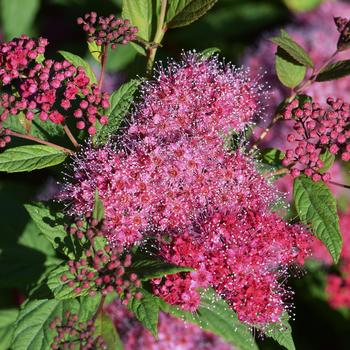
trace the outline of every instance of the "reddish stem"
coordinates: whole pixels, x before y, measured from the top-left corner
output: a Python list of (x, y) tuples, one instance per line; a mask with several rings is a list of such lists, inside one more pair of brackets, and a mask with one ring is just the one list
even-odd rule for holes
[(330, 181), (327, 182), (329, 183), (336, 186), (342, 187), (348, 189), (350, 189), (350, 185), (347, 185), (336, 182)]
[(98, 86), (101, 91), (103, 83), (103, 82), (105, 74), (107, 61), (108, 55), (108, 44), (104, 44), (103, 47), (102, 55), (101, 60), (101, 70), (99, 79)]
[(23, 134), (15, 132), (10, 130), (8, 133), (7, 131), (7, 135), (24, 139), (36, 142), (37, 143), (46, 145), (57, 149), (66, 153), (70, 155), (73, 155), (74, 153), (75, 152), (71, 150), (53, 143), (40, 139), (31, 135)]
[(80, 146), (76, 139), (75, 139), (68, 126), (66, 125), (64, 125), (63, 128), (66, 134), (74, 146), (75, 148), (79, 148)]
[(104, 303), (106, 298), (106, 295), (102, 295), (100, 303), (96, 311), (96, 312), (93, 317), (92, 320), (95, 322), (98, 316), (103, 310)]

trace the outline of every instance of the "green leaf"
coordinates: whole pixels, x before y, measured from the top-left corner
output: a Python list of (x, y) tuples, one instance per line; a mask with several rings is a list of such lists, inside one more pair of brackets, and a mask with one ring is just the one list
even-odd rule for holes
[[(134, 42), (131, 42), (125, 45), (119, 45), (114, 49), (110, 50), (106, 66), (106, 71), (109, 72), (117, 72), (125, 70), (125, 69), (135, 58), (137, 54), (133, 46)], [(141, 48), (141, 46), (137, 47)]]
[(5, 350), (9, 349), (12, 342), (12, 339), (14, 331), (14, 324), (16, 320), (18, 313), (18, 309), (12, 308), (14, 309), (1, 309), (0, 312), (0, 348), (1, 350)]
[(342, 238), (339, 227), (339, 220), (337, 212), (336, 201), (327, 186), (322, 181), (316, 182), (303, 175), (294, 180), (294, 199), (296, 209), (300, 218), (304, 224), (310, 224), (314, 235), (322, 241), (326, 246), (333, 258), (334, 262), (338, 262), (342, 246)]
[(295, 350), (294, 340), (293, 340), (291, 327), (288, 321), (289, 317), (287, 313), (283, 313), (281, 320), (282, 325), (280, 324), (271, 324), (264, 330), (266, 335), (269, 337), (273, 338), (277, 343), (284, 347), (288, 350)]
[(144, 327), (150, 330), (154, 337), (157, 337), (157, 330), (159, 311), (159, 298), (154, 297), (151, 293), (141, 288), (142, 298), (138, 300), (136, 297), (132, 297), (129, 301), (128, 306), (129, 310), (133, 312), (136, 318), (142, 323)]
[(67, 235), (64, 225), (64, 214), (57, 212), (53, 209), (41, 202), (36, 202), (38, 203), (27, 204), (24, 206), (38, 228), (49, 241), (55, 246), (57, 238), (58, 238), (63, 240)]
[[(79, 315), (79, 319), (83, 322), (86, 322), (87, 320), (91, 320), (94, 315), (95, 315), (97, 310), (100, 305), (102, 297), (101, 293), (97, 293), (94, 297), (90, 296), (83, 296), (79, 297), (80, 307)], [(108, 295), (107, 294), (105, 301), (107, 305), (108, 296)]]
[(49, 146), (43, 145), (31, 145), (29, 146), (22, 146), (18, 147), (10, 148), (6, 150), (0, 154), (0, 171), (11, 173), (20, 172), (30, 171), (50, 167), (61, 163), (67, 158), (67, 154), (55, 148)]
[(42, 63), (44, 62), (45, 58), (44, 54), (39, 54), (36, 58), (35, 60), (36, 62), (41, 64)]
[(53, 140), (57, 139), (61, 141), (66, 135), (62, 126), (63, 125), (41, 121), (38, 117), (36, 115), (32, 122), (30, 129), (30, 134), (41, 139), (49, 141), (53, 141)]
[(104, 207), (103, 203), (100, 198), (98, 190), (96, 189), (95, 193), (94, 202), (94, 206), (92, 215), (93, 219), (98, 220), (96, 221), (101, 222), (104, 218)]
[[(153, 5), (154, 1), (152, 0), (134, 1), (136, 0), (123, 0), (122, 17), (126, 19), (129, 19), (132, 25), (138, 27), (138, 36), (143, 39), (147, 41), (152, 41), (152, 21), (154, 12)], [(133, 43), (133, 47), (141, 54), (145, 55), (145, 49), (141, 46), (137, 44)]]
[(302, 82), (305, 76), (306, 72), (306, 67), (300, 64), (296, 61), (285, 51), (279, 47), (276, 53), (275, 60), (275, 66), (277, 75), (282, 84), (290, 88), (294, 88), (295, 87)]
[(350, 74), (350, 60), (342, 60), (344, 61), (339, 61), (328, 65), (323, 69), (321, 71), (316, 77), (316, 81), (321, 82), (327, 81), (334, 80), (347, 76)]
[(110, 96), (110, 106), (106, 113), (109, 118), (108, 124), (104, 125), (97, 133), (94, 141), (98, 144), (103, 144), (107, 142), (110, 136), (114, 135), (119, 131), (120, 126), (128, 112), (135, 94), (141, 82), (142, 81), (134, 79), (124, 84)]
[(96, 337), (101, 336), (106, 344), (108, 350), (123, 350), (124, 348), (121, 340), (117, 332), (113, 322), (109, 316), (103, 313), (100, 313), (95, 322), (96, 332), (95, 330), (94, 334)]
[(220, 53), (222, 51), (218, 48), (214, 47), (210, 48), (208, 48), (200, 52), (199, 55), (203, 60), (207, 59), (216, 54)]
[(47, 267), (58, 262), (55, 256), (55, 252), (50, 244), (42, 235), (34, 223), (31, 220), (25, 227), (23, 232), (18, 241), (18, 243), (7, 246), (5, 244), (0, 250), (0, 287), (23, 287), (33, 283), (38, 280)]
[(167, 10), (165, 22), (169, 28), (173, 28), (185, 26), (195, 21), (201, 17), (211, 9), (215, 4), (218, 0), (174, 0), (170, 2)]
[(137, 274), (140, 280), (145, 281), (155, 278), (159, 278), (163, 277), (167, 275), (174, 274), (181, 272), (190, 272), (195, 270), (191, 268), (179, 266), (167, 263), (157, 258), (154, 258), (150, 256), (139, 256), (135, 255), (132, 260), (133, 262), (129, 272), (133, 272)]
[(102, 46), (103, 45), (97, 45), (95, 41), (91, 42), (88, 42), (88, 47), (89, 51), (92, 56), (97, 62), (101, 63), (102, 51), (103, 51)]
[(37, 203), (27, 204), (26, 203), (25, 208), (36, 225), (45, 238), (49, 240), (55, 249), (64, 254), (70, 258), (80, 257), (81, 253), (80, 247), (75, 244), (72, 240), (72, 237), (68, 235), (65, 229), (67, 222), (63, 213), (59, 209), (54, 206), (50, 206), (44, 203), (38, 202)]
[(55, 317), (60, 317), (61, 319), (65, 319), (64, 313), (67, 311), (78, 314), (79, 312), (79, 302), (75, 299), (61, 301), (53, 299), (51, 300), (43, 299), (26, 302), (20, 311), (16, 322), (13, 341), (11, 348), (13, 350), (49, 350), (56, 332), (55, 330), (51, 330), (49, 326)]
[(228, 343), (233, 345), (241, 350), (257, 350), (258, 348), (250, 331), (249, 332), (249, 327), (243, 324), (238, 320), (237, 316), (224, 300), (219, 297), (212, 289), (206, 289), (201, 294), (201, 302), (199, 307), (195, 313), (187, 312), (166, 303), (160, 299), (160, 305), (162, 310), (174, 316), (182, 319), (187, 322), (196, 324), (205, 330), (209, 331), (219, 336)]
[(335, 159), (335, 155), (326, 150), (324, 153), (320, 154), (320, 158), (323, 162), (323, 167), (318, 171), (322, 174), (326, 172), (331, 168), (334, 163)]
[(308, 67), (313, 68), (313, 64), (312, 60), (306, 51), (297, 43), (294, 40), (286, 31), (282, 30), (281, 31), (281, 36), (270, 39), (272, 42), (276, 44), (286, 52), (292, 57), (293, 57), (295, 61), (304, 66)]
[(278, 168), (282, 167), (281, 161), (282, 161), (285, 155), (284, 152), (278, 149), (274, 148), (265, 148), (267, 149), (263, 149), (260, 153), (260, 158), (264, 163), (272, 166)]
[(40, 0), (1, 0), (1, 11), (2, 27), (6, 34), (6, 38), (9, 40), (20, 35), (25, 34), (30, 35), (31, 33), (33, 23), (40, 6)]
[(21, 245), (28, 248), (31, 248), (44, 254), (48, 256), (55, 256), (55, 252), (52, 246), (48, 240), (44, 236), (40, 231), (37, 226), (33, 221), (29, 221), (19, 239), (18, 242)]
[[(276, 173), (276, 171), (283, 168), (282, 161), (284, 157), (284, 152), (278, 149), (272, 148), (267, 148), (260, 151), (257, 158), (261, 161), (256, 163), (256, 169), (262, 174), (269, 180), (273, 182), (274, 181), (286, 175), (287, 172)], [(285, 207), (284, 201), (275, 203), (274, 207), (282, 209), (279, 206)]]
[(321, 4), (323, 0), (283, 0), (283, 1), (288, 8), (293, 11), (302, 12), (310, 11), (316, 8)]
[(76, 67), (83, 67), (86, 73), (90, 80), (90, 83), (97, 83), (97, 81), (96, 77), (89, 64), (83, 59), (79, 56), (62, 50), (58, 52), (68, 61)]

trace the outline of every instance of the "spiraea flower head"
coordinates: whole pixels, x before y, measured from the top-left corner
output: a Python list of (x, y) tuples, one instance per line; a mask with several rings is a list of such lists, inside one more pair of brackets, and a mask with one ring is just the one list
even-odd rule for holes
[(294, 263), (304, 264), (304, 259), (308, 256), (312, 240), (308, 234), (302, 227), (289, 225), (275, 214), (264, 210), (260, 211), (258, 207), (248, 208), (242, 203), (241, 207), (233, 205), (231, 212), (223, 214), (217, 213), (194, 225), (191, 231), (182, 232), (174, 236), (170, 242), (165, 241), (161, 244), (160, 253), (164, 259), (174, 264), (193, 267), (197, 272), (178, 275), (168, 276), (162, 280), (153, 280), (153, 286), (155, 294), (161, 296), (169, 303), (179, 305), (188, 310), (195, 311), (200, 301), (199, 288), (206, 288), (210, 285), (228, 302), (237, 313), (240, 320), (249, 324), (261, 326), (278, 321), (284, 309), (283, 299), (288, 292), (283, 285), (279, 282), (281, 278), (287, 276), (287, 266)]
[(205, 60), (191, 53), (179, 64), (172, 63), (169, 69), (161, 68), (157, 79), (146, 84), (143, 91), (143, 101), (136, 107), (129, 129), (121, 138), (122, 150), (108, 146), (98, 149), (88, 148), (75, 160), (71, 182), (65, 185), (61, 198), (70, 202), (70, 214), (77, 216), (88, 216), (93, 208), (96, 189), (106, 210), (102, 230), (112, 246), (130, 247), (149, 237), (156, 238), (159, 256), (171, 263), (194, 268), (195, 272), (172, 275), (152, 282), (154, 292), (170, 303), (178, 305), (187, 310), (195, 311), (200, 301), (199, 289), (211, 286), (236, 310), (240, 319), (246, 323), (262, 325), (271, 322), (277, 322), (284, 309), (283, 300), (285, 289), (279, 282), (285, 275), (289, 264), (302, 263), (308, 251), (310, 238), (303, 228), (287, 224), (269, 209), (278, 198), (278, 194), (256, 169), (253, 160), (239, 149), (230, 150), (225, 148), (224, 137), (231, 130), (241, 131), (259, 111), (259, 92), (262, 86), (249, 79), (244, 71), (220, 65), (216, 58)]
[(101, 16), (97, 16), (96, 12), (91, 12), (86, 14), (82, 17), (77, 18), (77, 23), (82, 26), (83, 30), (88, 34), (88, 42), (96, 42), (96, 44), (100, 46), (105, 45), (111, 45), (112, 48), (116, 48), (117, 46), (122, 44), (124, 45), (131, 41), (135, 40), (138, 29), (130, 24), (129, 20), (120, 18), (116, 18), (113, 14), (107, 17)]
[[(116, 292), (119, 296), (123, 295), (123, 303), (127, 304), (131, 296), (130, 289), (137, 291), (142, 284), (134, 272), (129, 272), (128, 269), (131, 265), (132, 259), (129, 252), (125, 252), (122, 246), (113, 246), (100, 240), (102, 235), (99, 223), (96, 219), (88, 218), (84, 221), (78, 220), (67, 228), (67, 232), (76, 242), (80, 242), (80, 244), (84, 253), (82, 257), (75, 260), (68, 260), (68, 270), (62, 274), (60, 278), (62, 284), (66, 285), (73, 290), (76, 295), (80, 295), (83, 291), (93, 297), (98, 291), (105, 295), (109, 293)], [(143, 295), (138, 291), (135, 296), (139, 298)]]
[(143, 86), (142, 93), (144, 97), (143, 103), (138, 106), (133, 116), (134, 120), (129, 129), (129, 137), (138, 137), (149, 143), (168, 143), (175, 142), (179, 137), (206, 136), (221, 137), (232, 129), (241, 131), (248, 124), (252, 122), (254, 116), (261, 113), (262, 108), (261, 103), (266, 98), (265, 86), (255, 79), (251, 79), (246, 71), (234, 67), (229, 64), (221, 64), (216, 57), (207, 60), (201, 59), (197, 54), (186, 54), (180, 63), (170, 62), (167, 67), (159, 66), (157, 77)]

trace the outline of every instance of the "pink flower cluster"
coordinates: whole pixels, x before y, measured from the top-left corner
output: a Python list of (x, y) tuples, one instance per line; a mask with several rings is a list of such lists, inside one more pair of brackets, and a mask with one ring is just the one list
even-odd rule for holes
[(319, 103), (313, 103), (309, 102), (301, 103), (297, 100), (292, 101), (283, 112), (283, 116), (285, 120), (293, 120), (293, 126), (294, 132), (288, 135), (287, 140), (293, 144), (294, 149), (288, 149), (283, 160), (283, 165), (292, 167), (291, 173), (295, 178), (302, 172), (316, 181), (320, 180), (329, 181), (330, 177), (329, 173), (320, 174), (320, 170), (324, 165), (319, 156), (323, 154), (327, 151), (334, 155), (341, 154), (341, 159), (345, 161), (350, 160), (350, 131), (348, 130), (350, 119), (350, 106), (341, 99), (336, 99), (328, 98), (327, 102), (329, 106), (325, 108), (321, 107)]
[(234, 347), (225, 343), (218, 337), (202, 330), (197, 326), (193, 325), (160, 312), (158, 327), (158, 339), (154, 338), (149, 331), (145, 329), (119, 301), (116, 300), (107, 306), (105, 311), (110, 315), (121, 338), (125, 350), (133, 350), (137, 349), (148, 350), (168, 350), (172, 349), (181, 350), (234, 350)]
[(116, 18), (113, 14), (107, 17), (99, 16), (98, 18), (96, 12), (93, 12), (85, 14), (84, 18), (79, 17), (77, 20), (77, 24), (82, 25), (84, 31), (88, 34), (88, 42), (96, 42), (97, 45), (111, 45), (112, 48), (116, 48), (119, 44), (126, 44), (131, 41), (135, 40), (138, 30), (136, 27), (130, 26), (129, 20), (120, 18)]
[[(331, 306), (335, 308), (339, 308), (343, 307), (350, 308), (350, 209), (349, 207), (346, 213), (341, 212), (339, 213), (340, 221), (340, 228), (344, 242), (341, 254), (341, 257), (338, 269), (338, 273), (330, 273), (327, 277), (326, 291), (328, 295), (328, 301)], [(329, 266), (332, 264), (332, 259), (329, 253), (321, 242), (315, 240), (312, 246), (313, 255), (313, 259), (319, 260)]]
[(2, 43), (0, 47), (0, 71), (4, 72), (1, 76), (3, 85), (0, 100), (2, 111), (0, 118), (3, 122), (10, 116), (17, 116), (23, 113), (27, 120), (33, 120), (37, 114), (42, 121), (49, 121), (55, 124), (64, 124), (67, 117), (73, 115), (76, 120), (76, 128), (81, 129), (88, 128), (89, 134), (93, 135), (96, 131), (95, 125), (98, 120), (102, 124), (106, 124), (108, 120), (106, 116), (102, 115), (101, 111), (109, 106), (109, 96), (105, 93), (101, 93), (97, 86), (91, 83), (86, 73), (82, 67), (75, 67), (67, 61), (59, 62), (47, 59), (40, 63), (36, 62), (37, 55), (44, 53), (47, 42), (45, 39), (38, 39), (38, 43), (24, 36), (20, 39), (15, 39), (9, 43)]
[[(203, 61), (194, 55), (189, 55), (181, 65), (171, 64), (167, 71), (162, 70), (156, 82), (148, 82), (143, 89), (144, 101), (137, 109), (134, 115), (134, 120), (124, 138), (123, 144), (125, 149), (132, 149), (129, 153), (114, 151), (108, 148), (97, 150), (88, 150), (75, 163), (74, 174), (77, 183), (67, 184), (63, 197), (67, 194), (67, 199), (75, 198), (71, 214), (85, 215), (92, 210), (94, 194), (96, 187), (104, 202), (106, 213), (105, 227), (110, 233), (110, 240), (118, 244), (132, 244), (142, 238), (142, 232), (154, 227), (164, 230), (186, 227), (206, 210), (217, 210), (235, 202), (235, 192), (239, 198), (244, 187), (248, 189), (255, 180), (257, 186), (269, 187), (256, 171), (251, 171), (250, 180), (244, 184), (245, 168), (253, 169), (253, 165), (245, 162), (246, 157), (238, 153), (234, 156), (223, 149), (222, 135), (231, 129), (240, 130), (252, 119), (257, 110), (256, 100), (261, 88), (258, 83), (248, 80), (246, 74), (229, 66), (220, 67), (216, 60)], [(271, 203), (277, 196), (271, 192), (264, 201)], [(218, 100), (223, 102), (224, 109), (214, 103)], [(245, 102), (241, 96), (242, 91), (246, 91)], [(233, 179), (235, 170), (237, 179)]]
[[(188, 265), (197, 269), (196, 273), (178, 274), (153, 282), (155, 292), (171, 303), (181, 305), (184, 309), (195, 310), (200, 302), (198, 288), (210, 285), (218, 291), (238, 313), (241, 320), (251, 324), (264, 324), (278, 321), (283, 309), (284, 289), (278, 284), (279, 278), (286, 275), (287, 264), (302, 262), (308, 250), (310, 239), (307, 233), (299, 226), (289, 226), (268, 208), (279, 197), (256, 169), (252, 160), (240, 151), (225, 149), (223, 137), (233, 130), (241, 131), (258, 111), (258, 100), (262, 86), (248, 79), (246, 73), (218, 63), (216, 58), (205, 60), (191, 53), (179, 64), (172, 63), (168, 69), (161, 68), (157, 79), (146, 84), (143, 89), (143, 101), (137, 107), (128, 131), (122, 138), (122, 145), (126, 151), (113, 151), (110, 146), (98, 150), (88, 149), (75, 163), (72, 183), (66, 185), (61, 197), (72, 202), (70, 214), (84, 216), (92, 211), (94, 194), (97, 188), (105, 209), (104, 232), (112, 244), (129, 246), (144, 238), (151, 236), (158, 238), (160, 256), (175, 264)], [(168, 243), (162, 241), (166, 236)], [(172, 251), (179, 247), (178, 253)]]

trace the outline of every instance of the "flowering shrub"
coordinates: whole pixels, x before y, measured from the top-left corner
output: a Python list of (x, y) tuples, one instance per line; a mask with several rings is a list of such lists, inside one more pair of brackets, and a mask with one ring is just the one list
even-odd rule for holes
[[(19, 241), (32, 249), (38, 246), (47, 259), (36, 279), (26, 283), (25, 300), (9, 326), (12, 332), (7, 345), (15, 350), (28, 349), (167, 349), (171, 348), (192, 349), (257, 349), (253, 332), (272, 338), (288, 349), (295, 349), (288, 321), (293, 291), (286, 283), (293, 269), (302, 267), (316, 245), (315, 235), (327, 249), (335, 263), (341, 257), (342, 245), (336, 201), (327, 185), (348, 186), (334, 182), (329, 176), (336, 156), (345, 162), (350, 159), (349, 138), (349, 104), (339, 97), (327, 100), (328, 107), (307, 94), (311, 86), (348, 75), (350, 71), (349, 61), (335, 61), (348, 45), (349, 20), (337, 17), (333, 25), (339, 32), (333, 43), (338, 48), (319, 64), (285, 31), (271, 39), (276, 49), (275, 69), (279, 80), (290, 91), (273, 114), (271, 126), (254, 138), (249, 137), (255, 123), (266, 111), (269, 88), (255, 72), (225, 63), (211, 50), (183, 53), (180, 61), (170, 60), (153, 69), (156, 54), (162, 45), (164, 36), (169, 29), (187, 25), (203, 15), (214, 5), (215, 1), (203, 0), (196, 3), (163, 0), (149, 8), (150, 20), (144, 21), (144, 10), (133, 1), (124, 0), (122, 18), (98, 16), (94, 11), (76, 20), (86, 33), (90, 52), (101, 65), (98, 82), (88, 62), (77, 56), (62, 50), (63, 62), (45, 57), (47, 40), (22, 37), (0, 44), (0, 80), (1, 135), (0, 171), (11, 173), (31, 171), (55, 166), (61, 179), (58, 194), (46, 202), (34, 202), (24, 205), (31, 219)], [(109, 51), (129, 42), (146, 57), (146, 77), (130, 80), (110, 95), (102, 91)], [(284, 119), (294, 127), (284, 142), (293, 144), (287, 151), (261, 147), (261, 143), (279, 119)], [(287, 174), (294, 176), (293, 198), (295, 210), (292, 221), (285, 214), (288, 209), (273, 181)], [(328, 286), (333, 292), (340, 283), (332, 275)], [(30, 144), (7, 145), (19, 139)]]

